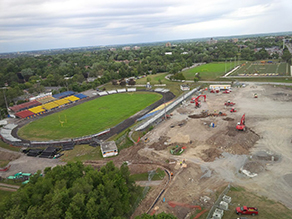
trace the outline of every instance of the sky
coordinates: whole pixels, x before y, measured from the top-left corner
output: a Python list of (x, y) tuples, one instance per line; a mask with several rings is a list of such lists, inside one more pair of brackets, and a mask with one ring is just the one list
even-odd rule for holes
[(291, 0), (0, 0), (0, 53), (49, 49), (107, 45), (144, 43), (149, 42), (167, 41), (183, 39), (208, 38), (222, 36), (231, 36), (251, 34), (284, 32), (292, 30), (292, 5)]

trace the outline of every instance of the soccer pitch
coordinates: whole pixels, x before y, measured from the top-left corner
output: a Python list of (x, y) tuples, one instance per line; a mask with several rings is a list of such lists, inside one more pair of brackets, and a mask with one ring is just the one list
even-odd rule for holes
[(290, 76), (288, 65), (288, 64), (284, 62), (272, 61), (259, 61), (255, 62), (246, 62), (241, 65), (240, 68), (235, 71), (232, 75), (233, 76)]
[(201, 80), (213, 80), (222, 76), (226, 73), (232, 69), (236, 66), (238, 62), (214, 62), (216, 63), (211, 63), (205, 64), (183, 71), (183, 75), (185, 76), (186, 80), (194, 80), (195, 76), (196, 73), (200, 73)]
[(72, 138), (94, 134), (116, 125), (143, 109), (162, 98), (162, 94), (154, 93), (140, 92), (138, 93), (128, 93), (114, 94), (98, 98), (48, 116), (42, 118), (29, 123), (20, 129), (18, 132), (19, 137), (30, 140), (56, 140)]

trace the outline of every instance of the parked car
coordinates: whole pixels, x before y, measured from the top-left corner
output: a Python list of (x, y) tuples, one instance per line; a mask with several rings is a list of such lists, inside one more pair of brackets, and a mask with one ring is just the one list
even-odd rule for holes
[(241, 207), (237, 207), (236, 209), (236, 213), (239, 215), (251, 215), (255, 216), (253, 215), (258, 215), (258, 209), (254, 207), (250, 207), (245, 206)]

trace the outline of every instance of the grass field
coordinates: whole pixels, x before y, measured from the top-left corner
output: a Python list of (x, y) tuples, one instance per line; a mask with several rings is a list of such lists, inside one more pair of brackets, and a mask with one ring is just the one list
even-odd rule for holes
[[(244, 205), (252, 207), (257, 207), (259, 210), (259, 215), (254, 217), (258, 219), (273, 219), (277, 218), (286, 219), (292, 219), (292, 210), (289, 209), (283, 205), (277, 202), (275, 202), (264, 197), (258, 196), (254, 194), (251, 192), (245, 191), (244, 188), (238, 187), (231, 187), (230, 191), (226, 194), (232, 198), (231, 205), (229, 205), (229, 210), (231, 211), (226, 211), (225, 210), (223, 219), (232, 219), (237, 218), (237, 216), (235, 212), (235, 207)], [(250, 217), (246, 216), (251, 219), (251, 215)]]
[(212, 63), (206, 64), (193, 68), (183, 71), (183, 75), (185, 76), (186, 80), (193, 80), (195, 76), (195, 74), (199, 72), (200, 74), (201, 79), (199, 80), (214, 80), (222, 76), (229, 71), (235, 67), (237, 63), (233, 62), (219, 62), (217, 63)]
[(87, 145), (76, 145), (73, 150), (65, 151), (64, 150), (64, 154), (60, 159), (64, 162), (74, 161), (73, 162), (79, 161), (83, 162), (87, 160), (98, 160), (103, 159), (99, 145), (98, 147), (94, 147)]
[(289, 68), (287, 68), (287, 63), (275, 61), (269, 61), (272, 63), (268, 63), (269, 60), (263, 60), (265, 61), (250, 62), (246, 62), (241, 65), (240, 68), (235, 71), (232, 75), (233, 76), (237, 76), (235, 75), (242, 76), (290, 76)]
[(45, 117), (34, 121), (24, 126), (18, 131), (18, 135), (24, 139), (35, 140), (52, 140), (79, 137), (97, 133), (118, 124), (126, 119), (160, 99), (162, 95), (155, 93), (138, 92), (140, 93), (129, 93), (115, 94), (101, 97), (84, 103), (60, 112)]
[[(133, 173), (130, 177), (135, 181), (148, 181), (148, 174), (149, 176), (148, 172), (144, 172), (146, 173), (134, 174)], [(158, 180), (162, 180), (164, 178), (165, 174), (165, 172), (159, 168), (155, 170), (157, 171), (156, 172), (155, 174), (151, 180), (153, 181)]]

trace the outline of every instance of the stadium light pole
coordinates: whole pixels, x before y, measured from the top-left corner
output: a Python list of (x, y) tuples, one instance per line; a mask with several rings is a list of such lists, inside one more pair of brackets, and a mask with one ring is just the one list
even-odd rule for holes
[(165, 119), (166, 121), (166, 109), (165, 96), (166, 93), (163, 94), (164, 100), (164, 109)]

